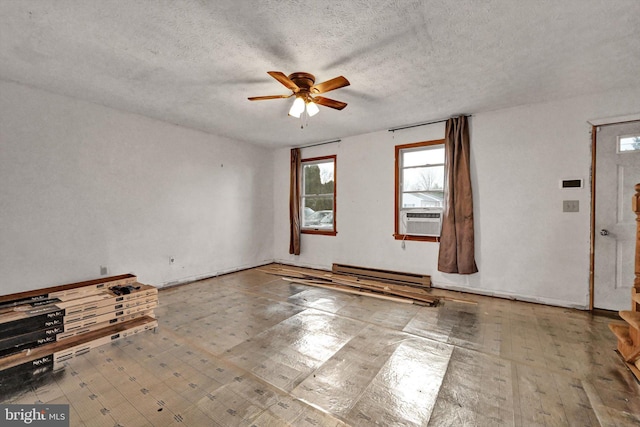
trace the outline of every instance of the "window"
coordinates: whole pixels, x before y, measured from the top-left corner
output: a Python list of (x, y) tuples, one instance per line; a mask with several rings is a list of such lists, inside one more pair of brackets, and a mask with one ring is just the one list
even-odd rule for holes
[(336, 207), (335, 191), (336, 185), (336, 155), (301, 160), (302, 176), (301, 210), (302, 222), (301, 233), (336, 235), (336, 223), (335, 219)]
[(444, 205), (445, 157), (444, 140), (429, 141), (397, 146), (395, 159), (396, 165), (395, 208), (395, 239), (402, 240), (439, 241), (440, 221)]
[(618, 153), (627, 152), (640, 151), (640, 135), (633, 135), (629, 136), (618, 136)]

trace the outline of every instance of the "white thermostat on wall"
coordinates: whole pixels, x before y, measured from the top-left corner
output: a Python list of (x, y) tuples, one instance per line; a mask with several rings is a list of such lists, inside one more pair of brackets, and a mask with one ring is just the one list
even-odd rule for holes
[(560, 188), (563, 189), (576, 189), (583, 188), (583, 179), (564, 179), (560, 181)]

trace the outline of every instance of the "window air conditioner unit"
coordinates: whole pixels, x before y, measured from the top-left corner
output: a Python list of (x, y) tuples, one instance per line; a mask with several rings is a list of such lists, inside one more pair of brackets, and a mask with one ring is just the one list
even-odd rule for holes
[(439, 237), (441, 232), (442, 216), (442, 210), (438, 209), (412, 209), (402, 211), (401, 224), (401, 234), (417, 236), (430, 236)]

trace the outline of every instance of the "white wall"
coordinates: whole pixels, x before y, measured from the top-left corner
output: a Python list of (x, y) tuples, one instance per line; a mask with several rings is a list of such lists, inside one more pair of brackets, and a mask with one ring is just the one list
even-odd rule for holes
[[(393, 237), (394, 145), (444, 137), (443, 123), (395, 132), (384, 131), (342, 139), (341, 143), (303, 149), (304, 158), (337, 153), (337, 236), (302, 235), (302, 254), (297, 257), (288, 254), (289, 149), (272, 151), (0, 80), (0, 293), (4, 294), (98, 277), (101, 265), (109, 267), (109, 274), (136, 273), (143, 282), (159, 285), (187, 281), (272, 261), (327, 268), (336, 262), (430, 274), (437, 286), (582, 308), (588, 305), (590, 186), (580, 190), (559, 190), (559, 179), (579, 177), (589, 181), (591, 156), (588, 120), (640, 112), (640, 87), (588, 96), (479, 114), (470, 119), (476, 230), (476, 255), (480, 272), (470, 276), (447, 275), (436, 271), (438, 243), (407, 241), (405, 250)], [(562, 199), (579, 199), (580, 213), (562, 213)]]
[[(480, 272), (468, 277), (437, 272), (438, 243), (407, 241), (405, 250), (392, 236), (394, 228), (394, 146), (400, 144), (444, 138), (444, 124), (438, 124), (394, 132), (383, 131), (344, 139), (339, 143), (303, 149), (303, 158), (337, 153), (337, 236), (303, 235), (301, 256), (288, 255), (289, 149), (278, 150), (274, 157), (274, 252), (276, 261), (328, 269), (335, 262), (426, 274), (430, 274), (436, 286), (581, 308), (588, 307), (589, 271), (591, 128), (587, 120), (640, 112), (640, 87), (577, 98), (477, 114), (470, 119), (471, 131), (472, 176), (476, 233), (476, 258)], [(579, 190), (560, 190), (559, 181), (564, 178), (583, 178), (586, 187)], [(563, 199), (580, 200), (580, 213), (562, 213)]]
[[(272, 259), (273, 201), (271, 151), (254, 146), (157, 121), (16, 84), (0, 81), (0, 262), (0, 295), (100, 277), (100, 266), (107, 266), (110, 275), (134, 272), (142, 282), (160, 286), (265, 263)], [(175, 257), (175, 263), (170, 266), (169, 257)]]

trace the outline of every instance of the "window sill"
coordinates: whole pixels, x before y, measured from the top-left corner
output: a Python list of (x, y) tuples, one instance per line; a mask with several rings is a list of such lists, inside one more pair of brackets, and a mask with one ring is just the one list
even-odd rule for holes
[(440, 241), (440, 237), (432, 236), (419, 236), (411, 235), (397, 234), (392, 235), (394, 236), (395, 240), (415, 241), (434, 242), (438, 242)]
[(337, 235), (337, 231), (331, 230), (311, 229), (301, 229), (301, 233), (303, 234), (307, 234), (326, 235), (333, 236)]

